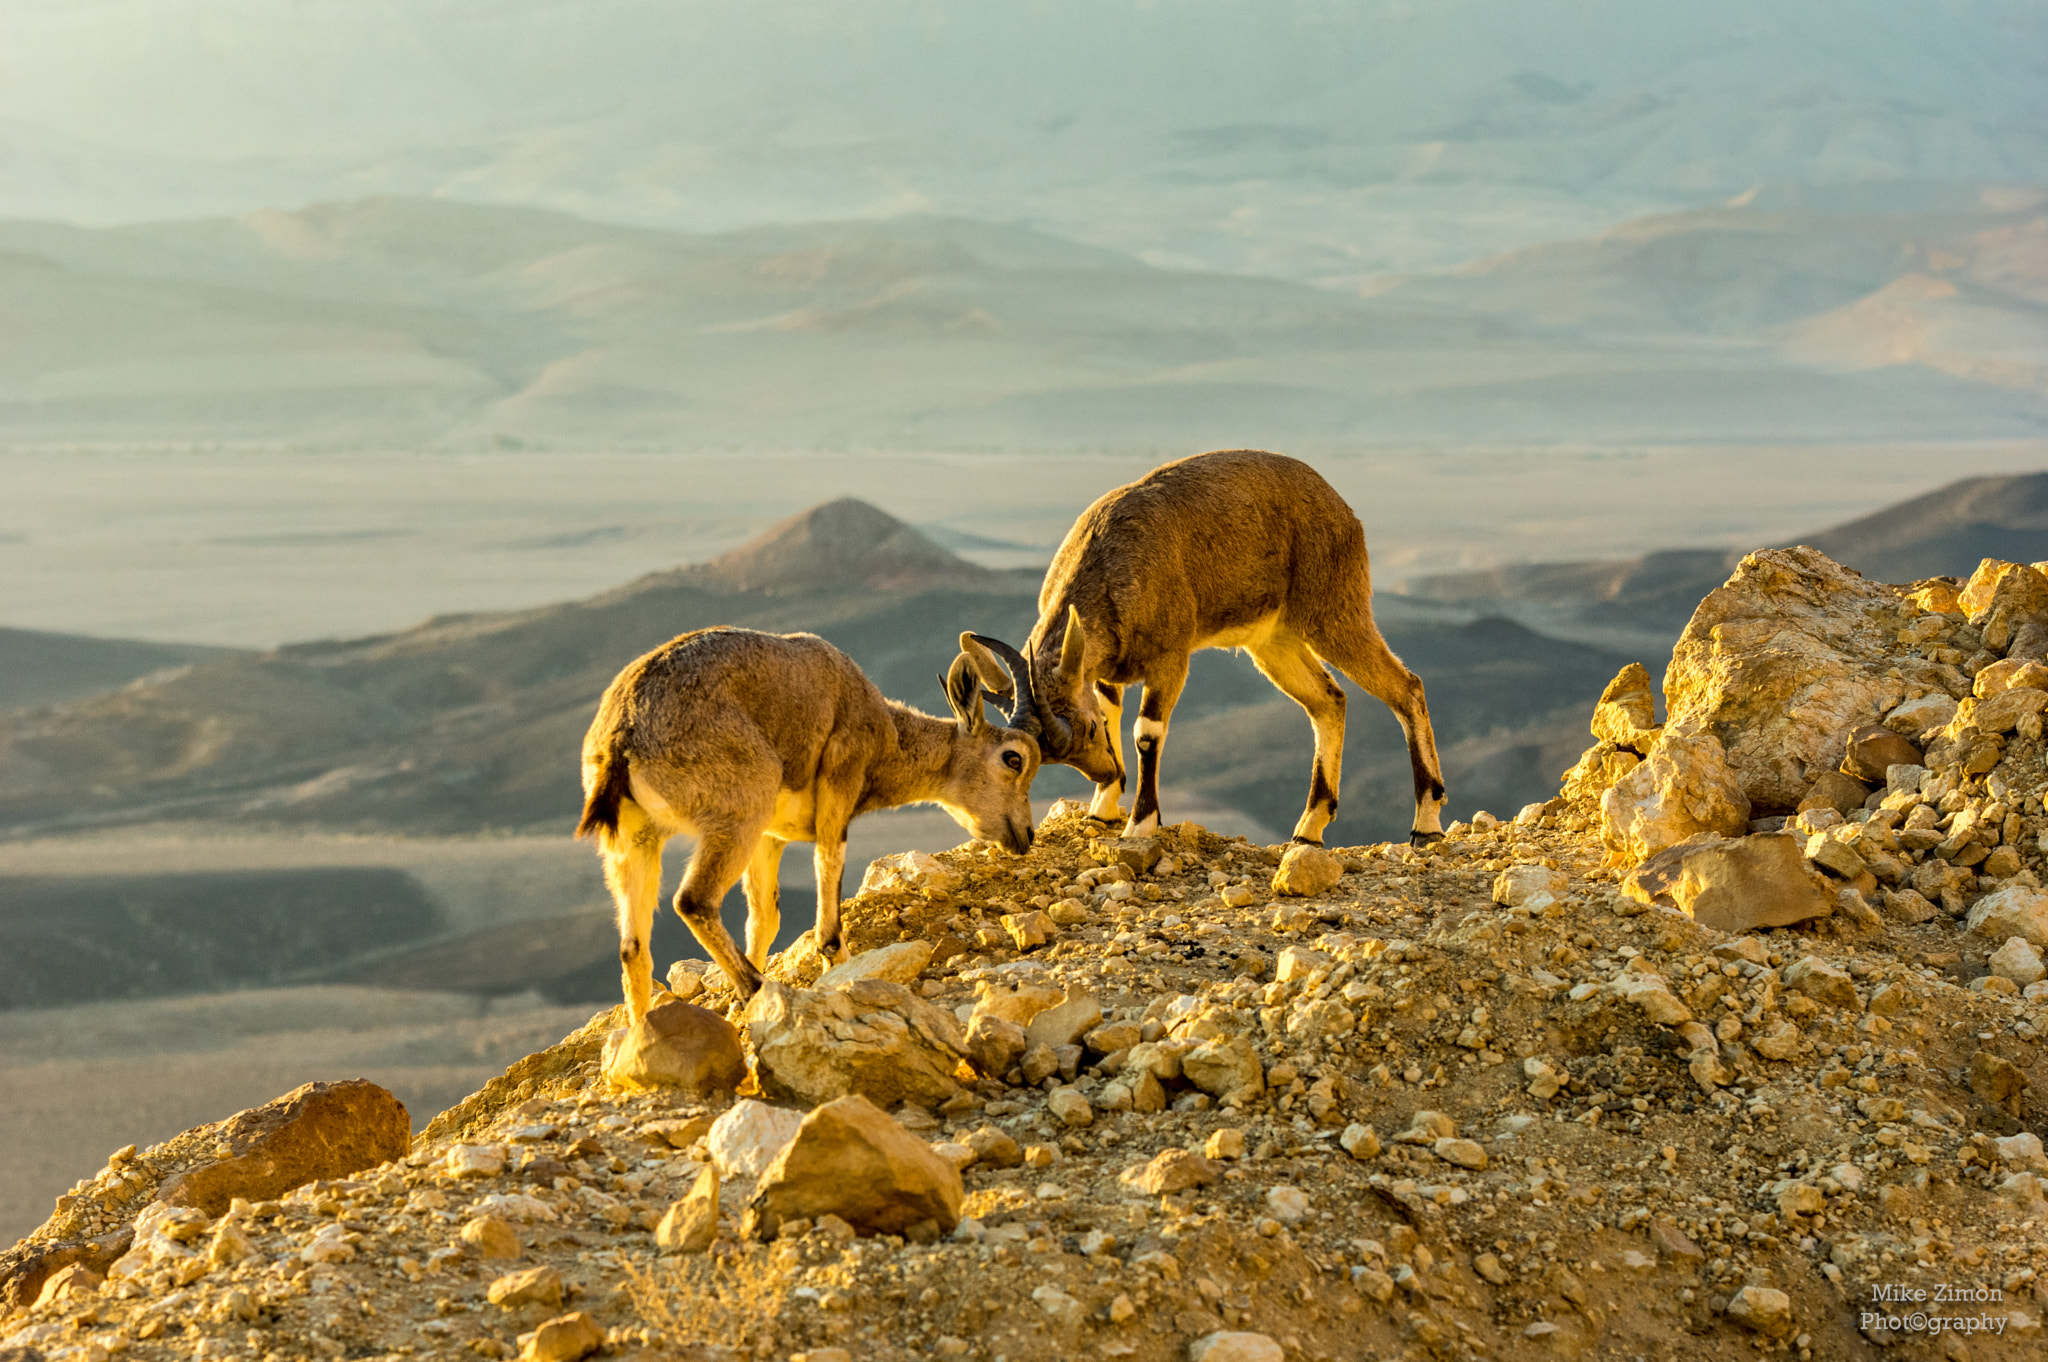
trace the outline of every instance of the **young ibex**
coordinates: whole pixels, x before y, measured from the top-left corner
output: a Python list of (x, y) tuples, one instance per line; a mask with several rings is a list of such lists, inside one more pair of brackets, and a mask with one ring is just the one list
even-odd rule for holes
[[(662, 846), (680, 832), (700, 839), (674, 899), (675, 909), (744, 998), (756, 990), (780, 921), (777, 897), (780, 856), (789, 841), (814, 841), (817, 885), (816, 943), (827, 959), (844, 960), (839, 910), (848, 823), (863, 812), (917, 802), (936, 802), (974, 835), (1023, 854), (1033, 841), (1029, 793), (1041, 756), (1027, 733), (992, 725), (983, 716), (982, 691), (1002, 689), (1018, 714), (1035, 715), (1030, 677), (1018, 675), (1014, 693), (1000, 666), (961, 654), (943, 681), (954, 719), (941, 720), (884, 698), (850, 658), (819, 637), (714, 627), (683, 635), (629, 664), (605, 691), (583, 745), (582, 776), (586, 800), (577, 835), (595, 834), (619, 917), (623, 989), (631, 1017), (645, 1015), (651, 992), (649, 936), (660, 879)], [(719, 917), (721, 900), (743, 875), (748, 909), (746, 954), (739, 951)]]
[(1159, 825), (1158, 770), (1170, 716), (1187, 677), (1190, 654), (1200, 648), (1244, 648), (1264, 675), (1308, 712), (1315, 732), (1315, 754), (1309, 802), (1292, 835), (1296, 842), (1318, 843), (1338, 804), (1346, 697), (1322, 663), (1329, 662), (1391, 708), (1406, 733), (1416, 796), (1411, 841), (1437, 840), (1445, 792), (1421, 680), (1389, 649), (1373, 623), (1367, 549), (1361, 524), (1335, 490), (1305, 462), (1263, 451), (1230, 449), (1179, 460), (1104, 495), (1085, 511), (1059, 547), (1041, 588), (1039, 618), (1022, 654), (981, 634), (963, 640), (983, 674), (995, 673), (995, 653), (1034, 683), (1035, 700), (990, 688), (1012, 706), (1010, 722), (1037, 738), (1045, 760), (1070, 764), (1097, 783), (1091, 814), (1108, 819), (1117, 813), (1126, 782), (1118, 732), (1123, 686), (1143, 683), (1135, 736), (1138, 783), (1124, 836), (1149, 836)]

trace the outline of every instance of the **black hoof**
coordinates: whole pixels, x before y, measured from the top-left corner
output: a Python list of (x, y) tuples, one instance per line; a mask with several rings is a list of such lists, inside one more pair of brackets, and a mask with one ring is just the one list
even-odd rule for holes
[(1423, 832), (1418, 831), (1410, 833), (1410, 846), (1418, 849), (1427, 845), (1444, 840), (1444, 834), (1440, 832)]

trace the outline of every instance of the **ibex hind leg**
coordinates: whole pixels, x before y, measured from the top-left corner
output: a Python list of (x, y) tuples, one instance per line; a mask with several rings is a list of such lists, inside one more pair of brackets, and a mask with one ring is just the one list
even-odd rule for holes
[(667, 840), (636, 804), (626, 800), (620, 804), (617, 827), (599, 833), (604, 878), (614, 897), (619, 930), (622, 991), (630, 1020), (637, 1022), (648, 1010), (652, 990), (651, 925), (659, 894), (662, 844)]
[(764, 969), (780, 926), (779, 895), (779, 867), (786, 843), (778, 838), (764, 835), (758, 841), (744, 873), (743, 880), (749, 910), (746, 927), (746, 955), (757, 969)]
[(1339, 807), (1347, 703), (1345, 693), (1299, 637), (1283, 633), (1248, 651), (1262, 673), (1307, 712), (1314, 730), (1315, 750), (1309, 798), (1292, 836), (1293, 842), (1321, 845), (1324, 832)]
[(1407, 740), (1415, 791), (1415, 810), (1409, 839), (1417, 847), (1442, 838), (1441, 812), (1447, 800), (1423, 683), (1389, 648), (1377, 632), (1369, 627), (1334, 630), (1312, 641), (1317, 652), (1374, 697), (1386, 704), (1400, 722)]
[(762, 828), (704, 830), (674, 900), (674, 909), (743, 998), (749, 997), (759, 988), (761, 973), (736, 944), (723, 922), (719, 909), (727, 892), (739, 881), (762, 838)]

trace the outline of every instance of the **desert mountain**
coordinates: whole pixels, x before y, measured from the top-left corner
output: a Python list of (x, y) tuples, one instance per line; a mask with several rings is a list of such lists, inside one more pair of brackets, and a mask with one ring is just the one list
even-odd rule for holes
[(1847, 193), (1788, 204), (1763, 194), (1714, 212), (1663, 216), (1446, 275), (1336, 288), (1155, 265), (1018, 226), (924, 216), (758, 228), (708, 235), (617, 227), (531, 210), (384, 197), (216, 219), (91, 230), (41, 222), (0, 222), (0, 327), (18, 340), (0, 355), (0, 435), (17, 444), (198, 439), (323, 446), (363, 439), (437, 445), (977, 448), (1353, 447), (1359, 441), (1947, 439), (2034, 436), (2048, 417), (2048, 390), (2038, 373), (2041, 196), (2028, 188), (1967, 186), (1919, 201)]
[(936, 586), (1014, 588), (1021, 583), (971, 563), (942, 548), (922, 532), (857, 499), (843, 498), (808, 509), (774, 524), (751, 541), (707, 563), (678, 570), (673, 580), (702, 583), (736, 592), (758, 592), (773, 595), (803, 592), (864, 591), (913, 593)]
[(122, 685), (157, 671), (229, 655), (233, 650), (202, 645), (166, 644), (124, 639), (109, 639), (0, 627), (0, 711), (55, 704)]
[[(1877, 581), (1911, 581), (1934, 576), (1966, 576), (1985, 557), (2032, 563), (2048, 557), (2048, 472), (2015, 476), (1966, 479), (1802, 539)], [(1420, 578), (1409, 584), (1409, 593), (1421, 599), (1485, 609), (1532, 607), (1546, 624), (1632, 627), (1676, 636), (1700, 598), (1720, 583), (1744, 554), (1738, 550), (1670, 550), (1630, 560), (1536, 564)]]

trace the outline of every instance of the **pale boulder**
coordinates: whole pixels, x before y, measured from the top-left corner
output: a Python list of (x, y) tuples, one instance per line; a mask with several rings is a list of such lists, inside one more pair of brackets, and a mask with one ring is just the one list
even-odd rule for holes
[(502, 1276), (492, 1281), (487, 1288), (486, 1297), (490, 1303), (509, 1310), (531, 1305), (558, 1308), (563, 1300), (563, 1283), (558, 1270), (550, 1265), (543, 1265)]
[[(1635, 865), (1657, 852), (1706, 831), (1735, 837), (1746, 830), (1751, 805), (1725, 756), (1721, 742), (1711, 735), (1668, 729), (1649, 757), (1609, 789), (1601, 798), (1602, 836), (1613, 865)], [(1797, 803), (1797, 793), (1787, 803)]]
[(1944, 693), (1937, 692), (1900, 703), (1887, 714), (1884, 720), (1886, 726), (1909, 738), (1917, 738), (1930, 730), (1944, 727), (1954, 719), (1957, 711), (1957, 700)]
[(1655, 721), (1655, 698), (1648, 672), (1640, 663), (1630, 663), (1622, 669), (1604, 690), (1596, 707), (1590, 728), (1594, 737), (1606, 743), (1641, 754), (1647, 753), (1658, 738), (1658, 727)]
[(1571, 769), (1565, 773), (1560, 788), (1560, 797), (1572, 803), (1597, 802), (1602, 796), (1640, 763), (1642, 758), (1635, 752), (1604, 741), (1586, 750)]
[[(1668, 706), (1667, 729), (1660, 751), (1680, 733), (1718, 739), (1723, 763), (1741, 794), (1754, 804), (1793, 809), (1818, 773), (1841, 766), (1850, 732), (1898, 705), (1906, 686), (1893, 671), (1900, 609), (1892, 590), (1845, 569), (1814, 548), (1802, 547), (1753, 553), (1742, 560), (1728, 582), (1703, 599), (1673, 651), (1664, 686)], [(1740, 827), (1718, 826), (1715, 830), (1736, 834)]]
[(1271, 881), (1272, 892), (1279, 896), (1310, 897), (1325, 893), (1336, 886), (1345, 873), (1342, 860), (1319, 846), (1298, 844), (1289, 847)]
[(1170, 1147), (1162, 1151), (1147, 1163), (1125, 1170), (1119, 1177), (1124, 1184), (1149, 1195), (1169, 1195), (1215, 1182), (1221, 1173), (1209, 1159), (1182, 1148)]
[(1992, 974), (2008, 979), (2023, 988), (2038, 981), (2048, 974), (2040, 952), (2023, 937), (2015, 936), (2010, 938), (1997, 950), (1992, 953), (1987, 962)]
[(706, 1165), (699, 1173), (685, 1197), (671, 1205), (656, 1226), (655, 1237), (658, 1248), (672, 1252), (699, 1253), (709, 1249), (716, 1237), (718, 1225), (720, 1181), (715, 1165)]
[(2031, 688), (2014, 688), (2001, 692), (1985, 701), (1967, 700), (1959, 708), (1956, 725), (1974, 727), (1984, 733), (2012, 733), (2027, 717), (2040, 715), (2048, 706), (2048, 692)]
[(799, 1129), (803, 1118), (802, 1112), (750, 1100), (741, 1100), (714, 1122), (704, 1139), (713, 1164), (720, 1176), (729, 1180), (753, 1180), (777, 1158)]
[(1808, 867), (1798, 836), (1781, 832), (1726, 839), (1704, 836), (1663, 850), (1625, 877), (1622, 887), (1626, 895), (1655, 906), (1670, 906), (1717, 932), (1740, 933), (1827, 917), (1835, 910), (1828, 886)]
[(1076, 1043), (1101, 1023), (1103, 1014), (1099, 1002), (1091, 995), (1070, 992), (1063, 1001), (1038, 1013), (1023, 1030), (1030, 1045), (1043, 1044), (1055, 1048)]
[(958, 1225), (965, 1192), (959, 1171), (862, 1095), (854, 1094), (824, 1104), (806, 1116), (795, 1138), (762, 1175), (759, 1190), (749, 1203), (745, 1228), (750, 1237), (771, 1238), (785, 1220), (837, 1216), (862, 1233), (937, 1237)]
[(1888, 768), (1895, 765), (1920, 765), (1924, 759), (1922, 751), (1902, 735), (1880, 723), (1867, 723), (1854, 728), (1847, 741), (1840, 773), (1862, 781), (1881, 783), (1886, 781)]
[(865, 952), (825, 971), (812, 987), (819, 989), (841, 988), (863, 979), (876, 979), (906, 985), (916, 979), (930, 963), (934, 950), (932, 943), (919, 939), (895, 943)]
[[(2028, 565), (1997, 564), (1987, 598), (1971, 593), (1980, 586), (1977, 575), (1963, 594), (1972, 624), (1979, 628), (1986, 649), (2016, 658), (2038, 660), (2048, 648), (2048, 577)], [(1994, 561), (1988, 559), (1979, 569), (1980, 574)]]
[(1510, 907), (1523, 906), (1539, 894), (1547, 894), (1553, 899), (1560, 899), (1567, 893), (1569, 881), (1565, 872), (1536, 864), (1521, 864), (1508, 867), (1498, 874), (1492, 886), (1493, 902)]
[(1062, 1002), (1065, 996), (1062, 990), (1030, 977), (999, 977), (982, 979), (977, 984), (978, 995), (973, 1010), (973, 1016), (993, 1015), (1022, 1027), (1027, 1026), (1041, 1012)]
[(606, 1331), (590, 1314), (579, 1311), (545, 1320), (531, 1335), (524, 1336), (525, 1344), (520, 1356), (522, 1362), (575, 1362), (597, 1351), (606, 1344)]
[(1787, 990), (1803, 994), (1824, 1005), (1852, 1012), (1861, 1012), (1863, 1007), (1852, 978), (1847, 972), (1810, 954), (1787, 966), (1780, 977)]
[(1285, 1362), (1286, 1352), (1277, 1341), (1261, 1333), (1237, 1331), (1219, 1331), (1200, 1336), (1188, 1345), (1188, 1362)]
[(1240, 1036), (1219, 1036), (1206, 1041), (1181, 1056), (1180, 1065), (1184, 1077), (1197, 1088), (1223, 1102), (1248, 1099), (1264, 1090), (1264, 1073), (1258, 1054), (1249, 1041)]
[(949, 892), (961, 885), (961, 875), (928, 853), (914, 850), (878, 858), (868, 865), (858, 892), (914, 891)]
[(1755, 1332), (1774, 1337), (1790, 1333), (1793, 1325), (1793, 1312), (1790, 1298), (1785, 1292), (1772, 1288), (1750, 1285), (1738, 1291), (1726, 1307), (1729, 1318)]
[(1970, 908), (1966, 921), (1967, 928), (1972, 933), (2001, 942), (2017, 935), (2037, 947), (2048, 946), (2048, 892), (2019, 885), (2013, 885), (1985, 896)]
[(797, 990), (770, 980), (751, 998), (743, 1017), (755, 1055), (757, 1077), (765, 1097), (816, 1105), (857, 1091), (888, 1107), (907, 1102), (934, 1107), (958, 1093), (954, 1070), (968, 1054), (968, 1040), (955, 1017), (915, 996), (902, 984), (863, 978), (838, 989), (819, 991)]
[(1663, 978), (1655, 974), (1624, 971), (1613, 980), (1609, 987), (1617, 998), (1633, 1004), (1641, 1010), (1647, 1020), (1660, 1025), (1680, 1025), (1692, 1019), (1692, 1013), (1682, 1001), (1672, 994)]
[(607, 1037), (603, 1052), (603, 1071), (610, 1084), (627, 1091), (670, 1089), (701, 1096), (713, 1096), (733, 1092), (746, 1077), (747, 1067), (737, 1031), (722, 1015), (680, 1000), (670, 1000), (650, 1009), (637, 1023), (614, 1031)]

